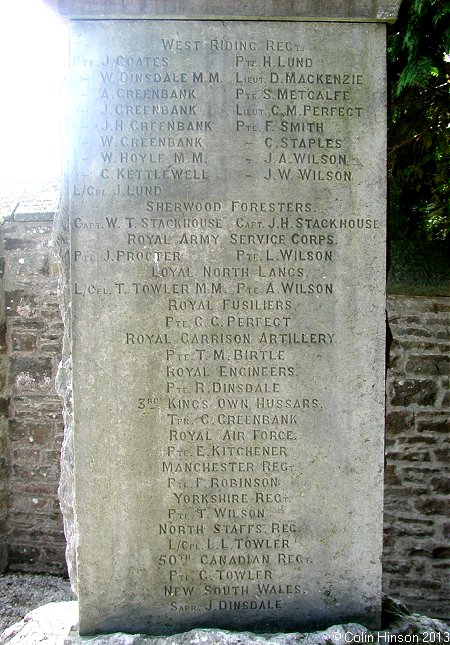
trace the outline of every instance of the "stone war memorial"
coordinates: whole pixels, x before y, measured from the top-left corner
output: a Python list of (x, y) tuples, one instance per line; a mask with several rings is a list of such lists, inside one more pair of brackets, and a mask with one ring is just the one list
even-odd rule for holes
[(374, 629), (380, 626), (385, 344), (385, 169), (386, 161), (385, 28), (395, 20), (400, 0), (242, 0), (122, 0), (56, 0), (49, 3), (69, 22), (72, 66), (67, 80), (65, 201), (57, 237), (65, 270), (63, 300), (67, 330), (60, 386), (67, 400), (62, 492), (71, 576), (79, 596), (80, 635), (118, 631), (163, 635), (201, 627), (264, 632), (310, 630), (353, 621)]

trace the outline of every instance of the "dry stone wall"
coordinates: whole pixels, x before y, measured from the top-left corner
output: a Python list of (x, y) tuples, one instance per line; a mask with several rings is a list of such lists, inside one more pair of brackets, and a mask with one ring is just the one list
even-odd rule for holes
[(57, 192), (54, 187), (42, 187), (32, 189), (17, 201), (13, 199), (4, 215), (3, 227), (5, 258), (4, 290), (9, 371), (8, 445), (9, 463), (8, 561), (9, 570), (60, 572), (65, 571), (65, 544), (57, 495), (59, 475), (59, 458), (63, 429), (61, 404), (53, 386), (61, 349), (62, 326), (57, 296), (57, 271), (51, 248), (51, 235), (54, 212), (57, 206)]
[(0, 572), (4, 571), (7, 566), (8, 561), (7, 544), (7, 516), (9, 500), (8, 452), (7, 454), (8, 436), (8, 415), (7, 411), (8, 393), (8, 359), (6, 349), (6, 342), (5, 333), (6, 329), (5, 312), (4, 281), (4, 276), (5, 254), (4, 249), (3, 240), (0, 236)]
[[(0, 265), (3, 287), (0, 291), (0, 329), (6, 319), (6, 339), (0, 342), (0, 534), (0, 569), (8, 563), (11, 570), (58, 573), (65, 571), (64, 540), (57, 496), (59, 473), (59, 457), (63, 428), (61, 405), (53, 384), (61, 349), (62, 328), (57, 299), (57, 278), (51, 245), (51, 226), (56, 205), (55, 192), (39, 193), (34, 189), (33, 198), (13, 199), (3, 209), (4, 250), (0, 246)], [(448, 391), (448, 326), (450, 306), (449, 298), (389, 296), (387, 307), (392, 339), (388, 372), (386, 456), (384, 582), (386, 592), (404, 602), (412, 609), (446, 619), (450, 618), (448, 579), (449, 554), (448, 484), (448, 421), (450, 402)], [(9, 506), (7, 537), (6, 532), (6, 507)], [(2, 293), (6, 304), (2, 310)]]
[(391, 296), (388, 300), (389, 325), (393, 337), (390, 351), (387, 390), (385, 500), (384, 584), (386, 592), (420, 611), (448, 618), (450, 614), (449, 562), (450, 558), (449, 539), (450, 535), (449, 508), (450, 481), (449, 474), (449, 425), (450, 399), (448, 386), (449, 364), (449, 343), (448, 328), (450, 307), (449, 298), (437, 298)]

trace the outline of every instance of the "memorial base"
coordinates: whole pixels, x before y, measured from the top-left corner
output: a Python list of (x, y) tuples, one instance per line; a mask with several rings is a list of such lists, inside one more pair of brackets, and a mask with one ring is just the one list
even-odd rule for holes
[(25, 618), (0, 634), (0, 645), (18, 645), (43, 642), (56, 643), (67, 645), (82, 645), (86, 643), (98, 645), (185, 645), (254, 645), (258, 644), (275, 645), (340, 645), (346, 643), (449, 643), (450, 626), (439, 620), (409, 612), (404, 606), (388, 597), (383, 598), (383, 616), (385, 624), (380, 631), (370, 631), (358, 624), (351, 623), (331, 626), (326, 630), (308, 633), (283, 633), (267, 635), (248, 632), (234, 632), (211, 629), (197, 629), (167, 637), (135, 635), (122, 633), (109, 634), (87, 637), (80, 637), (77, 629), (78, 602), (68, 602), (50, 603), (37, 608), (25, 616)]

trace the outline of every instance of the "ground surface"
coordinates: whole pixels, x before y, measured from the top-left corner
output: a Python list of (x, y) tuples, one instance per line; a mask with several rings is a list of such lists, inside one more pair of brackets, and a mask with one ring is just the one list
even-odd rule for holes
[(30, 611), (45, 603), (73, 600), (74, 596), (71, 590), (69, 581), (61, 577), (47, 575), (14, 573), (0, 574), (0, 633), (11, 625), (19, 621)]

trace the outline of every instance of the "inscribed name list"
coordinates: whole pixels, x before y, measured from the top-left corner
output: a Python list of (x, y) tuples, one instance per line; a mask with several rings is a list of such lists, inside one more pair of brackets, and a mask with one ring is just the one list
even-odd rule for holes
[(72, 277), (75, 477), (78, 531), (78, 576), (81, 633), (122, 630), (164, 634), (201, 626), (268, 631), (312, 628), (354, 619), (375, 627), (379, 618), (383, 409), (384, 163), (385, 130), (383, 26), (362, 24), (152, 21), (83, 21), (72, 25), (70, 210)]

